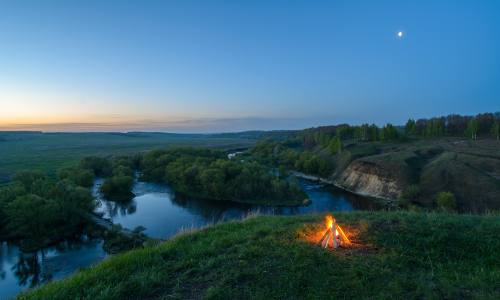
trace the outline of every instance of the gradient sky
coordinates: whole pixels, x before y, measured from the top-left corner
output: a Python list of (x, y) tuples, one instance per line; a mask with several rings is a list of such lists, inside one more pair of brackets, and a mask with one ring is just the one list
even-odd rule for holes
[[(451, 0), (433, 1), (183, 1), (10, 1), (0, 0), (0, 129), (39, 129), (49, 131), (104, 131), (151, 130), (181, 132), (207, 132), (255, 129), (287, 129), (347, 122), (403, 123), (408, 117), (428, 117), (452, 113), (469, 114), (500, 110), (500, 1)], [(405, 32), (402, 39), (396, 38), (399, 30)]]

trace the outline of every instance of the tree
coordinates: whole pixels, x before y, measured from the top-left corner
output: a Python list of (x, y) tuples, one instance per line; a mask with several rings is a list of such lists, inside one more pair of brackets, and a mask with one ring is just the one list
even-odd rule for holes
[(416, 134), (420, 136), (424, 136), (425, 135), (425, 131), (427, 127), (428, 120), (426, 119), (418, 119), (415, 124)]
[(481, 134), (488, 134), (496, 120), (495, 119), (495, 115), (492, 113), (484, 113), (476, 115), (475, 119), (477, 120), (478, 124), (478, 133)]
[(94, 174), (92, 170), (79, 168), (65, 168), (58, 171), (58, 175), (59, 179), (63, 180), (65, 179), (70, 181), (79, 186), (86, 187), (90, 187), (93, 185), (94, 181)]
[(47, 183), (47, 177), (42, 173), (38, 171), (23, 171), (15, 174), (12, 181), (15, 182), (20, 183), (27, 192), (27, 193), (44, 195), (48, 191), (46, 187)]
[(352, 138), (354, 135), (354, 128), (347, 124), (341, 124), (336, 126), (335, 135), (341, 139), (345, 139)]
[(100, 188), (100, 190), (105, 197), (110, 199), (117, 200), (129, 200), (133, 195), (131, 191), (134, 181), (133, 177), (125, 175), (119, 175), (107, 178), (103, 183)]
[(411, 135), (415, 135), (416, 131), (416, 124), (414, 120), (413, 119), (409, 119), (406, 124), (405, 127), (405, 131), (406, 135), (411, 136)]
[(446, 133), (450, 135), (457, 136), (459, 136), (463, 134), (467, 127), (467, 124), (471, 117), (458, 115), (456, 114), (451, 114), (453, 115), (448, 115), (446, 118)]
[(112, 171), (112, 167), (110, 162), (108, 159), (100, 157), (92, 156), (91, 156), (83, 158), (80, 162), (80, 168), (92, 170), (94, 172), (95, 176), (107, 176), (111, 175)]
[(445, 118), (432, 118), (426, 123), (425, 134), (426, 137), (436, 137), (444, 135), (445, 123)]
[(342, 143), (341, 139), (337, 136), (332, 139), (329, 144), (329, 149), (332, 154), (334, 154), (341, 153), (342, 149)]
[(492, 136), (498, 140), (500, 139), (500, 120), (499, 122), (498, 120), (494, 122), (491, 128), (491, 134), (494, 135)]
[(369, 125), (367, 124), (362, 124), (359, 128), (359, 136), (362, 141), (364, 141), (368, 140), (369, 130)]
[(50, 179), (44, 175), (36, 172), (23, 172), (14, 176), (12, 184), (0, 190), (0, 228), (2, 234), (18, 241), (25, 250), (34, 250), (81, 232), (84, 224), (88, 221), (88, 214), (95, 209), (95, 201), (89, 189), (77, 185), (68, 179), (56, 181)]
[(471, 139), (476, 140), (477, 138), (477, 133), (479, 129), (479, 125), (477, 120), (474, 118), (470, 120), (467, 126), (466, 133), (466, 135), (471, 137)]
[(394, 140), (398, 139), (399, 134), (398, 134), (397, 130), (392, 124), (388, 123), (387, 125), (383, 127), (380, 135), (380, 139), (383, 141), (387, 141)]
[(33, 194), (29, 194), (18, 197), (6, 206), (6, 214), (8, 217), (8, 223), (7, 228), (11, 235), (26, 241), (22, 244), (26, 247), (33, 248), (42, 245), (47, 236), (50, 236), (54, 226), (51, 226), (52, 216), (53, 216), (52, 209), (55, 208), (53, 202), (39, 196)]
[(370, 125), (368, 133), (369, 138), (367, 138), (371, 141), (375, 141), (379, 140), (379, 129), (375, 124), (371, 124), (373, 125)]

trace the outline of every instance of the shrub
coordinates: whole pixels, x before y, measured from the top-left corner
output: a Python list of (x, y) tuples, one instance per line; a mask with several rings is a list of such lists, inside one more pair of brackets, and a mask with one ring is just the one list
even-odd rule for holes
[(133, 177), (129, 176), (125, 176), (119, 175), (120, 176), (115, 176), (107, 178), (102, 185), (100, 189), (101, 193), (103, 193), (104, 197), (114, 200), (130, 200), (130, 197), (133, 196), (131, 191), (134, 181)]
[(435, 200), (436, 204), (440, 209), (448, 211), (457, 209), (456, 208), (456, 200), (454, 195), (450, 192), (442, 192), (438, 193)]
[(73, 168), (65, 168), (60, 170), (59, 169), (58, 175), (59, 179), (63, 180), (66, 179), (79, 186), (86, 187), (90, 187), (93, 185), (94, 181), (94, 175), (93, 171), (89, 169)]
[(395, 204), (397, 204), (397, 207), (402, 208), (408, 209), (412, 204), (420, 195), (421, 191), (420, 192), (420, 187), (417, 185), (409, 185), (403, 192)]
[(419, 196), (421, 191), (419, 186), (414, 184), (415, 185), (409, 185), (405, 190), (402, 195), (403, 198), (409, 201), (413, 201), (417, 199)]

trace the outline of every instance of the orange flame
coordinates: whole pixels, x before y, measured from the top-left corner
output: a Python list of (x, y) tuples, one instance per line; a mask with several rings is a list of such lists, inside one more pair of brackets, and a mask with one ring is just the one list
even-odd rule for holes
[(337, 225), (337, 228), (338, 230), (336, 230), (336, 234), (339, 235), (339, 230), (340, 232), (341, 236), (342, 236), (347, 244), (350, 244), (351, 242), (347, 236), (339, 225)]
[[(335, 233), (335, 237), (341, 236), (343, 238), (344, 242), (350, 244), (351, 242), (340, 226), (337, 224), (336, 223)], [(327, 230), (333, 229), (333, 224), (335, 220), (332, 215), (327, 215), (325, 219)]]
[(327, 229), (331, 229), (333, 226), (334, 219), (333, 218), (331, 215), (327, 215), (325, 220)]

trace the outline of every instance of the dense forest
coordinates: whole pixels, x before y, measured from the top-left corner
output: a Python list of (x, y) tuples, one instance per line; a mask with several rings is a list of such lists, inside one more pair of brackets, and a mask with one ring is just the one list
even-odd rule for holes
[[(90, 223), (87, 215), (95, 209), (95, 201), (91, 195), (89, 189), (78, 185), (73, 181), (66, 178), (55, 180), (49, 178), (43, 174), (36, 172), (21, 172), (14, 177), (10, 185), (1, 189), (0, 194), (0, 235), (1, 239), (17, 240), (23, 249), (35, 249), (49, 245), (63, 239), (72, 237), (83, 232)], [(79, 175), (75, 175), (75, 180), (80, 181)]]
[(150, 151), (143, 156), (140, 163), (140, 169), (143, 173), (143, 179), (151, 181), (165, 182), (171, 185), (176, 192), (198, 198), (275, 205), (304, 205), (306, 196), (295, 181), (286, 179), (286, 174), (276, 174), (270, 169), (256, 162), (249, 162), (235, 159), (228, 160), (225, 152), (206, 149), (181, 148), (179, 149)]
[(77, 239), (83, 235), (92, 236), (98, 236), (105, 239), (104, 246), (108, 252), (116, 252), (133, 248), (146, 239), (139, 230), (128, 236), (122, 236), (118, 230), (104, 230), (94, 224), (94, 211), (97, 204), (90, 190), (96, 177), (106, 177), (101, 189), (103, 193), (115, 200), (123, 200), (120, 196), (129, 194), (133, 181), (132, 168), (129, 162), (133, 162), (133, 158), (127, 157), (106, 158), (98, 157), (85, 157), (77, 166), (60, 169), (56, 178), (52, 178), (40, 172), (28, 171), (20, 172), (14, 176), (10, 184), (0, 189), (0, 240), (10, 240), (20, 245), (23, 250), (32, 251), (66, 240)]
[(133, 195), (131, 191), (134, 180), (134, 172), (141, 173), (141, 180), (166, 183), (172, 186), (177, 194), (202, 199), (281, 205), (298, 205), (303, 204), (306, 197), (296, 182), (287, 178), (286, 174), (277, 172), (255, 161), (229, 160), (226, 152), (200, 148), (175, 148), (166, 150), (157, 150), (130, 156), (108, 157), (86, 157), (81, 161), (79, 166), (71, 171), (62, 172), (74, 180), (86, 184), (96, 176), (105, 178), (99, 190), (105, 198), (115, 201), (128, 201)]

